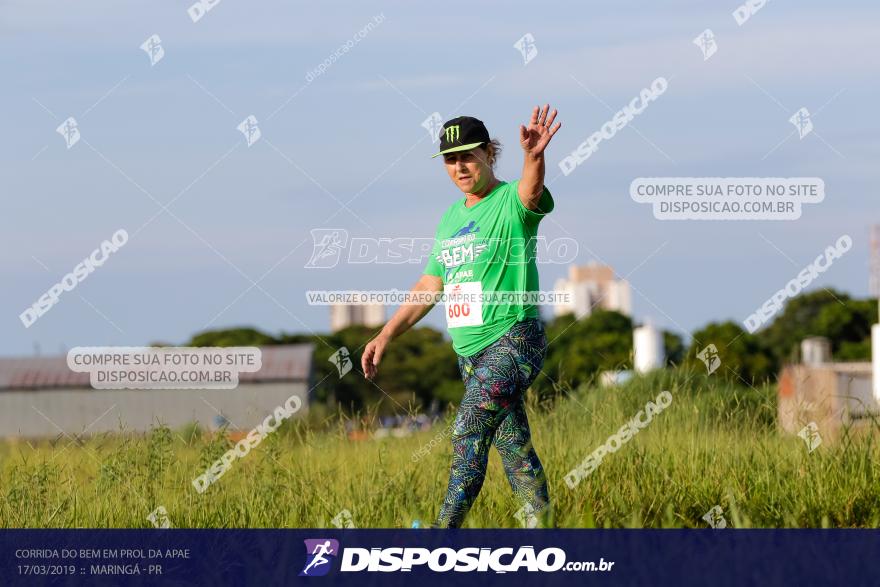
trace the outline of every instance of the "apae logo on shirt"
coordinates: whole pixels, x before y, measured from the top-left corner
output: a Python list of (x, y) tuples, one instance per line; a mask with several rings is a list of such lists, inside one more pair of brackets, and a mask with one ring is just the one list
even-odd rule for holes
[(435, 257), (446, 269), (446, 277), (455, 268), (465, 264), (474, 262), (476, 258), (488, 248), (488, 243), (476, 243), (476, 234), (480, 230), (475, 221), (470, 221), (470, 223), (464, 226), (453, 234), (451, 238), (442, 241), (440, 253)]

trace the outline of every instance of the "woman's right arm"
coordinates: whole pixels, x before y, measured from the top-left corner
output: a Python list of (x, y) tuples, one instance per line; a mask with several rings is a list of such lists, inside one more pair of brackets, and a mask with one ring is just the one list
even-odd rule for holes
[(411, 291), (415, 300), (411, 303), (402, 304), (376, 337), (368, 343), (362, 356), (362, 368), (365, 375), (368, 379), (372, 379), (376, 374), (378, 365), (387, 346), (392, 340), (413, 326), (432, 309), (435, 304), (434, 297), (443, 290), (442, 279), (438, 276), (423, 274)]

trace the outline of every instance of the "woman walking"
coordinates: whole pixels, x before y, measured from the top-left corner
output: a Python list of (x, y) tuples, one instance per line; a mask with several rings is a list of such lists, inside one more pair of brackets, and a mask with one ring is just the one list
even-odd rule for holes
[[(458, 408), (452, 434), (453, 458), (446, 496), (433, 527), (459, 528), (483, 486), (491, 445), (498, 449), (510, 486), (519, 499), (528, 526), (549, 524), (551, 511), (545, 473), (532, 444), (525, 408), (525, 393), (544, 363), (547, 342), (537, 306), (523, 294), (539, 290), (535, 254), (538, 223), (555, 206), (549, 190), (544, 186), (545, 165), (544, 151), (561, 124), (552, 125), (558, 111), (549, 112), (549, 105), (534, 108), (528, 126), (520, 125), (520, 143), (525, 153), (521, 179), (509, 183), (496, 178), (493, 171), (501, 145), (490, 137), (485, 125), (474, 117), (458, 117), (446, 122), (440, 132), (440, 152), (451, 181), (465, 194), (442, 215), (435, 237), (434, 247), (422, 276), (412, 289), (413, 295), (447, 293), (447, 325), (466, 391)], [(425, 316), (434, 304), (403, 304), (363, 352), (362, 367), (367, 377), (373, 379), (387, 344)]]

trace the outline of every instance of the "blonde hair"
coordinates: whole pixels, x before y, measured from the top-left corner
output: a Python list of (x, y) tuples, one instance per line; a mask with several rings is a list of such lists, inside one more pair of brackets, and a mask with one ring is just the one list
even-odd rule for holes
[(482, 144), (477, 148), (483, 149), (486, 153), (486, 157), (485, 161), (493, 171), (502, 151), (502, 145), (498, 139), (491, 139), (488, 143)]

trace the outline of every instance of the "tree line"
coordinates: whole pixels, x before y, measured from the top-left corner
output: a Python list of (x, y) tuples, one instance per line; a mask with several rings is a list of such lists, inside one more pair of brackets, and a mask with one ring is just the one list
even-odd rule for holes
[[(267, 333), (247, 327), (207, 331), (194, 335), (186, 346), (263, 346), (312, 342), (314, 346), (314, 389), (311, 394), (312, 401), (326, 402), (347, 412), (369, 408), (383, 414), (432, 408), (459, 401), (464, 391), (454, 351), (442, 332), (427, 326), (410, 329), (388, 347), (374, 382), (366, 380), (360, 372), (360, 357), (364, 346), (380, 329), (354, 326), (329, 334)], [(800, 341), (811, 336), (824, 336), (830, 340), (834, 361), (870, 361), (870, 325), (877, 323), (877, 299), (853, 300), (848, 294), (829, 289), (822, 289), (796, 296), (768, 325), (754, 333), (747, 332), (739, 321), (712, 322), (693, 332), (687, 345), (678, 333), (663, 331), (668, 366), (706, 370), (697, 355), (710, 344), (715, 346), (721, 366), (713, 376), (753, 385), (775, 380), (783, 364), (799, 361)], [(585, 385), (593, 385), (601, 371), (632, 369), (633, 359), (633, 323), (631, 318), (615, 311), (597, 310), (579, 320), (570, 315), (560, 316), (545, 324), (549, 346), (542, 372), (531, 387), (544, 400)], [(351, 372), (340, 378), (331, 356), (345, 346), (353, 364)]]

